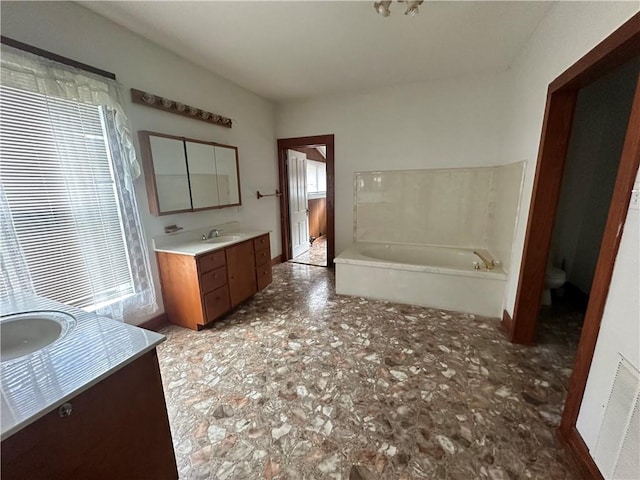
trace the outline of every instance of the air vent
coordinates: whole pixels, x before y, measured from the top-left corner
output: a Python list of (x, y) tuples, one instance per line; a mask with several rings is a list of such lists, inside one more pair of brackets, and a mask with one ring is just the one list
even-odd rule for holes
[(640, 448), (640, 422), (638, 410), (640, 391), (640, 373), (627, 360), (620, 356), (616, 374), (594, 451), (594, 460), (605, 478), (617, 480), (638, 480), (640, 473), (640, 460), (637, 453)]
[(626, 430), (622, 446), (613, 476), (614, 479), (631, 479), (635, 480), (640, 478), (640, 442), (640, 398), (637, 394), (632, 416)]

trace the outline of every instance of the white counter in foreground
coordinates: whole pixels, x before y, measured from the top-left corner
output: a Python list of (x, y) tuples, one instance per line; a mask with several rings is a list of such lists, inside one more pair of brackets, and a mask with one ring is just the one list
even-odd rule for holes
[(18, 294), (11, 297), (1, 297), (0, 302), (0, 312), (3, 317), (13, 313), (48, 310), (65, 312), (73, 316), (76, 322), (64, 337), (41, 350), (19, 358), (1, 362), (0, 390), (1, 396), (0, 412), (1, 440), (5, 439), (81, 393), (153, 349), (166, 338), (162, 335), (103, 317), (56, 302), (29, 294)]

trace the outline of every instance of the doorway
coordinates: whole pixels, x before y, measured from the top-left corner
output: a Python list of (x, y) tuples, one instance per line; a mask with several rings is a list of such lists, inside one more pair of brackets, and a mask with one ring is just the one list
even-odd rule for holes
[(316, 266), (332, 266), (335, 253), (334, 233), (334, 135), (322, 135), (317, 136), (282, 139), (278, 139), (278, 149), (281, 204), (282, 260)]
[[(515, 343), (530, 344), (535, 342), (536, 329), (553, 231), (553, 220), (557, 211), (562, 181), (579, 90), (589, 85), (638, 56), (637, 46), (640, 42), (640, 13), (634, 16), (558, 77), (549, 85), (533, 189), (514, 309), (512, 318), (505, 310), (503, 317), (503, 325), (510, 340)], [(640, 79), (636, 78), (632, 104), (610, 204), (597, 260), (582, 330), (559, 429), (559, 434), (588, 478), (603, 478), (576, 427), (577, 420), (591, 365), (623, 230), (640, 161)]]
[(565, 345), (569, 354), (576, 351), (593, 283), (596, 266), (613, 194), (636, 84), (640, 70), (640, 58), (636, 58), (617, 68), (590, 84), (579, 90), (571, 130), (571, 134), (564, 166), (558, 204), (554, 221), (536, 337), (536, 343), (559, 343)]

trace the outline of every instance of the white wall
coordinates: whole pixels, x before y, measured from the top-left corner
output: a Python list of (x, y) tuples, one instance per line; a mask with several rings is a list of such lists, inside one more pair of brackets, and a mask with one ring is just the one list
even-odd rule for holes
[(336, 95), (280, 105), (277, 110), (278, 138), (326, 134), (335, 134), (335, 176), (336, 198), (335, 210), (336, 254), (346, 249), (353, 241), (354, 172), (361, 171), (443, 168), (466, 166), (488, 166), (506, 162), (502, 144), (507, 125), (505, 116), (507, 109), (503, 94), (508, 88), (506, 72), (472, 77), (406, 85), (378, 89), (359, 94)]
[[(135, 186), (140, 211), (151, 253), (153, 274), (160, 308), (163, 312), (157, 268), (150, 241), (152, 237), (163, 234), (163, 226), (177, 224), (188, 229), (238, 220), (251, 226), (272, 230), (271, 250), (274, 257), (280, 254), (279, 205), (271, 198), (256, 200), (256, 191), (268, 192), (277, 189), (277, 174), (274, 107), (271, 103), (212, 73), (188, 62), (76, 4), (65, 2), (1, 2), (1, 26), (3, 35), (115, 73), (125, 92), (127, 113), (134, 133), (141, 129), (218, 142), (238, 146), (243, 206), (205, 212), (156, 217), (150, 216), (143, 177), (136, 180)], [(129, 88), (141, 89), (232, 118), (233, 128), (229, 129), (163, 112), (143, 106), (130, 104)], [(146, 318), (126, 319), (132, 323), (140, 323)]]
[(563, 265), (567, 275), (567, 280), (586, 294), (590, 292), (603, 234), (607, 218), (637, 79), (639, 62), (633, 61), (579, 91), (572, 131), (563, 178), (561, 193), (554, 228), (552, 244), (552, 262), (559, 267)]

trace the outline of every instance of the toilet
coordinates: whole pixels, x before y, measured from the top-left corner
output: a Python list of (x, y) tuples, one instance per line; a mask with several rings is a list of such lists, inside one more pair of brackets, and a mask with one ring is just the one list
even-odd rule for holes
[(551, 295), (551, 289), (557, 289), (561, 287), (565, 284), (566, 280), (566, 272), (556, 267), (549, 266), (546, 272), (544, 289), (542, 297), (542, 305), (549, 306), (552, 304)]

